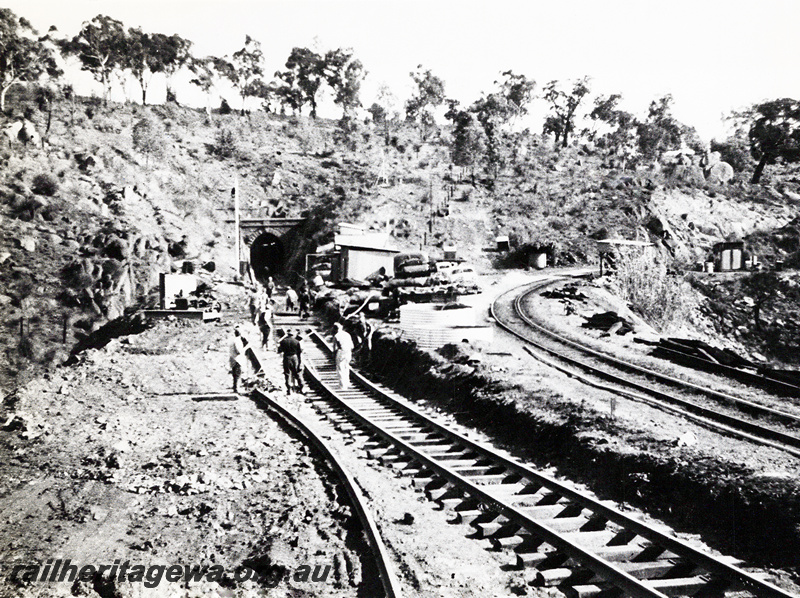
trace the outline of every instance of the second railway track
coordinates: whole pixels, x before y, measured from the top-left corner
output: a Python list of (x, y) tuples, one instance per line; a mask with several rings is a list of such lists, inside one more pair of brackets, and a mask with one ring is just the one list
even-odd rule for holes
[(619, 511), (440, 424), (413, 405), (353, 371), (351, 389), (340, 390), (329, 346), (314, 332), (306, 351), (309, 382), (315, 386), (313, 405), (334, 422), (341, 431), (360, 441), (371, 457), (401, 474), (413, 476), (413, 484), (453, 515), (453, 521), (470, 525), (474, 536), (488, 539), (496, 550), (509, 551), (517, 568), (535, 568), (537, 581), (582, 598), (623, 595), (641, 597), (688, 596), (698, 595), (721, 596), (732, 590), (742, 595), (789, 598), (789, 593), (741, 569), (729, 559), (710, 556), (680, 540)]
[[(551, 330), (534, 320), (525, 310), (523, 304), (532, 295), (563, 279), (547, 279), (529, 285), (522, 290), (515, 289), (502, 295), (492, 304), (491, 313), (498, 325), (537, 350), (555, 359), (614, 385), (606, 389), (632, 399), (663, 407), (727, 435), (735, 435), (747, 440), (775, 447), (800, 458), (800, 438), (794, 431), (800, 429), (800, 417), (670, 376), (618, 359), (577, 342)], [(725, 410), (710, 407), (696, 399), (698, 395), (710, 398)], [(665, 387), (678, 388), (681, 393), (665, 391)], [(624, 391), (622, 387), (635, 390), (637, 394)], [(768, 425), (763, 422), (773, 422), (778, 425)]]

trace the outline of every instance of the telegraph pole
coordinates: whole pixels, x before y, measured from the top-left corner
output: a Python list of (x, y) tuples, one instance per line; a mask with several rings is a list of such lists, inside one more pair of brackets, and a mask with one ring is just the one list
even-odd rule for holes
[(240, 238), (240, 221), (239, 198), (239, 188), (238, 173), (235, 179), (235, 185), (233, 189), (234, 207), (235, 242), (236, 269), (239, 274), (241, 274), (241, 263)]

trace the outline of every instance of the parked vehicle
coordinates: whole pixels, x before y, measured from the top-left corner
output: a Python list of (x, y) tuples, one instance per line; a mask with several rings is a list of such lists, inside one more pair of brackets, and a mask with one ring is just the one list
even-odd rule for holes
[(426, 254), (422, 253), (408, 253), (406, 254), (399, 254), (394, 257), (394, 273), (396, 278), (422, 277), (427, 276), (435, 270), (435, 266)]
[(479, 276), (472, 266), (468, 264), (459, 264), (453, 268), (447, 273), (452, 283), (460, 285), (479, 285)]

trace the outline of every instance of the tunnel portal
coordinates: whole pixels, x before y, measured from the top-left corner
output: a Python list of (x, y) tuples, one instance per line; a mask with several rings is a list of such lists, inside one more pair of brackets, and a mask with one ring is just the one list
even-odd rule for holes
[(266, 281), (269, 276), (275, 276), (283, 274), (286, 258), (285, 249), (281, 240), (274, 234), (267, 232), (261, 234), (253, 240), (250, 249), (250, 264), (257, 279), (261, 281)]

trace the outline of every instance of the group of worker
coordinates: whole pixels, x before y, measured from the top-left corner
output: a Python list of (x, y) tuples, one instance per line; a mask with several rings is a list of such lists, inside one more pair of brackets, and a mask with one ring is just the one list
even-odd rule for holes
[(286, 295), (286, 311), (293, 313), (297, 311), (302, 319), (310, 316), (310, 309), (313, 298), (312, 293), (305, 282), (300, 288), (299, 292), (290, 286), (287, 290)]
[(272, 298), (275, 291), (275, 283), (270, 276), (267, 282), (264, 286), (256, 282), (256, 287), (250, 291), (249, 304), (251, 318), (253, 325), (257, 327), (261, 334), (263, 347), (267, 349), (271, 349), (275, 300)]
[[(350, 389), (350, 367), (355, 347), (371, 349), (371, 329), (362, 312), (356, 320), (353, 326), (356, 342), (339, 321), (333, 325), (333, 340), (334, 358), (340, 389)], [(275, 301), (274, 296), (276, 288), (273, 280), (270, 276), (264, 285), (259, 284), (251, 291), (249, 302), (251, 321), (260, 331), (263, 349), (271, 350), (273, 346), (274, 312)], [(303, 368), (302, 337), (299, 330), (288, 330), (277, 344), (277, 352), (282, 355), (284, 376), (287, 395), (294, 391), (304, 394), (302, 372)], [(238, 382), (247, 366), (248, 360), (246, 354), (248, 342), (238, 325), (235, 329), (230, 358), (234, 392), (237, 392)], [(286, 309), (290, 312), (298, 310), (301, 317), (308, 317), (312, 297), (308, 287), (304, 284), (299, 293), (290, 287), (286, 295)]]

